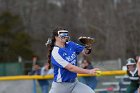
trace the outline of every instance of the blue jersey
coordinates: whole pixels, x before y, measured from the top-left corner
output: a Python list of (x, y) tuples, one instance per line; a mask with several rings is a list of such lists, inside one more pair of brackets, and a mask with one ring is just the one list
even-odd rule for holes
[(77, 73), (72, 72), (66, 69), (65, 70), (65, 66), (67, 66), (70, 62), (71, 64), (76, 66), (77, 64), (77, 56), (84, 48), (84, 47), (80, 45), (73, 42), (67, 42), (65, 46), (66, 47), (61, 48), (57, 46), (54, 46), (54, 47), (52, 51), (51, 57), (51, 61), (54, 68), (54, 81), (57, 82), (69, 82), (74, 81), (77, 76)]

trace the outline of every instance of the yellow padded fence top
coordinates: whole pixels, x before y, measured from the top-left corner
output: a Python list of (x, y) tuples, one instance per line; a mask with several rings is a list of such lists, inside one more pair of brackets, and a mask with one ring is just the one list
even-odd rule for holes
[[(39, 79), (52, 79), (53, 77), (53, 75), (44, 75), (46, 76), (34, 75), (31, 76), (27, 75), (24, 75), (20, 76), (8, 76), (0, 77), (1, 82), (3, 80), (26, 80)], [(113, 71), (99, 71), (99, 73), (91, 75), (87, 74), (78, 74), (78, 77), (82, 77), (91, 76), (110, 76), (121, 75), (125, 75), (126, 73), (126, 71), (120, 70), (115, 70)]]

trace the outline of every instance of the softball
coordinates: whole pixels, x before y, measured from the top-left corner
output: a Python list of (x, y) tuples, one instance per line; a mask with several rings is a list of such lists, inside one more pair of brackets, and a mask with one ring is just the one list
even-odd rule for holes
[(96, 70), (96, 76), (101, 76), (102, 74), (102, 72), (98, 70), (97, 72)]

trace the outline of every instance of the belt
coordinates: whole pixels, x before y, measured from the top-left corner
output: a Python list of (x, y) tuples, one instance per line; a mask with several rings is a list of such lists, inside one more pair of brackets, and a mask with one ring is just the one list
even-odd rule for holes
[(76, 79), (72, 79), (72, 80), (65, 81), (71, 83), (72, 83), (76, 81)]
[(67, 83), (73, 83), (77, 80), (76, 79), (72, 79), (70, 80), (59, 82), (56, 83), (64, 83), (62, 82)]

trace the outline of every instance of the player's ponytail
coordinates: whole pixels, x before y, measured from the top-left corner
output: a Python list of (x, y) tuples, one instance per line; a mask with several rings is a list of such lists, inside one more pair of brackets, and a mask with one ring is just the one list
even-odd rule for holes
[(55, 37), (52, 37), (47, 40), (50, 40), (50, 44), (49, 42), (47, 46), (48, 50), (48, 53), (47, 58), (48, 58), (47, 62), (49, 63), (49, 70), (51, 67), (51, 53), (53, 49), (55, 41)]
[(49, 38), (46, 45), (47, 45), (48, 54), (47, 57), (48, 60), (47, 61), (49, 64), (49, 68), (51, 68), (51, 53), (53, 49), (54, 45), (55, 47), (55, 43), (56, 39), (55, 41), (55, 36), (58, 36), (58, 31), (60, 30), (64, 30), (62, 28), (58, 28), (57, 26), (57, 28), (53, 30), (53, 33), (51, 38)]

